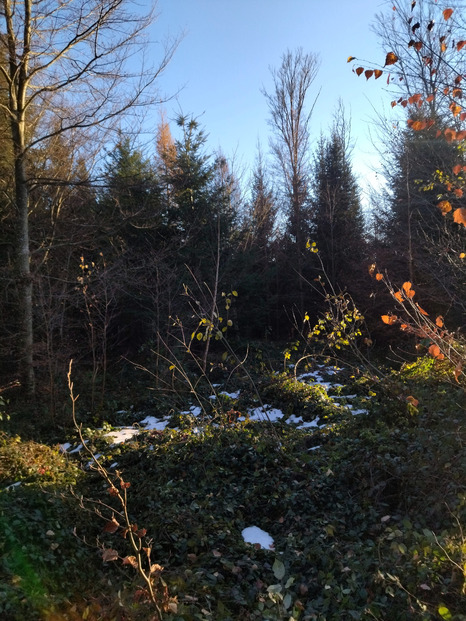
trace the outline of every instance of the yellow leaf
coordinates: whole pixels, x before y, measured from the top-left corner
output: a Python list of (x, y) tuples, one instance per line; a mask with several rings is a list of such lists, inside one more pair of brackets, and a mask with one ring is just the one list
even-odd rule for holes
[(236, 290), (234, 290), (233, 289), (232, 294), (234, 297), (238, 297), (238, 294)]
[(347, 60), (348, 63), (354, 60), (355, 60), (356, 57), (352, 56), (349, 56)]

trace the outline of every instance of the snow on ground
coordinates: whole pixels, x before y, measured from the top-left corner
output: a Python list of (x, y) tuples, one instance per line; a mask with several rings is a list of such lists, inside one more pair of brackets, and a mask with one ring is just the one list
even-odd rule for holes
[(274, 548), (274, 541), (272, 537), (265, 531), (256, 526), (251, 526), (244, 529), (241, 534), (245, 542), (253, 544), (259, 544), (261, 548), (270, 550)]
[[(148, 416), (134, 426), (117, 429), (106, 434), (113, 444), (119, 444), (125, 442), (141, 432), (153, 430), (163, 431), (168, 426), (168, 420), (157, 418), (153, 416)], [(325, 365), (317, 365), (317, 369), (297, 376), (297, 380), (301, 382), (306, 381), (323, 386), (327, 392), (335, 388), (343, 388), (342, 384), (325, 381), (323, 375), (334, 375), (343, 369), (336, 367), (325, 367)], [(248, 409), (249, 419), (253, 421), (266, 421), (275, 422), (283, 418), (284, 414), (281, 410), (265, 403), (263, 406)], [(341, 404), (336, 400), (343, 399), (350, 400), (356, 398), (356, 394), (349, 395), (329, 395), (335, 405), (349, 412), (354, 415), (367, 414), (367, 409), (355, 409), (351, 403)], [(285, 422), (296, 425), (297, 429), (319, 428), (318, 417), (312, 421), (303, 421), (302, 417), (291, 415)], [(180, 412), (180, 414), (198, 417), (203, 413), (200, 406), (192, 405), (186, 410)], [(79, 452), (83, 449), (82, 443), (70, 451), (71, 444), (67, 442), (60, 445), (60, 451), (71, 454)], [(222, 391), (218, 393), (231, 399), (238, 399), (241, 390), (233, 392)], [(194, 428), (193, 433), (200, 433), (202, 429)], [(246, 417), (242, 416), (237, 419), (243, 422)], [(222, 384), (214, 384), (214, 388), (219, 388)], [(216, 395), (211, 395), (209, 399), (215, 399)], [(312, 447), (311, 451), (320, 447)], [(122, 410), (118, 413), (127, 413)]]

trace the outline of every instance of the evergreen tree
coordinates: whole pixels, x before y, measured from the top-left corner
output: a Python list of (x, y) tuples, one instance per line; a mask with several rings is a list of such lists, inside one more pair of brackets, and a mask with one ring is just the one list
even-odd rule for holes
[(365, 255), (364, 222), (357, 183), (352, 172), (346, 138), (335, 125), (328, 139), (321, 138), (315, 162), (315, 174), (313, 182), (314, 197), (312, 201), (314, 232), (313, 239), (316, 243), (327, 275), (334, 287), (341, 289), (350, 286), (355, 277), (355, 271), (360, 269), (362, 260)]

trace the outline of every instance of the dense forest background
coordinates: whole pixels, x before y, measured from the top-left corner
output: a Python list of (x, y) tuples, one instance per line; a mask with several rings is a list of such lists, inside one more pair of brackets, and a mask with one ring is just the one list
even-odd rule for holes
[[(315, 143), (309, 139), (318, 57), (301, 49), (284, 52), (281, 65), (272, 71), (274, 88), (264, 93), (270, 112), (270, 152), (259, 147), (255, 167), (239, 180), (224, 155), (206, 151), (206, 129), (188, 113), (168, 123), (163, 113), (151, 148), (140, 146), (137, 133), (126, 131), (131, 102), (104, 113), (96, 105), (92, 124), (76, 116), (72, 98), (56, 102), (49, 92), (61, 92), (74, 74), (57, 84), (55, 76), (43, 73), (42, 101), (32, 96), (20, 111), (17, 95), (36, 80), (37, 65), (24, 85), (12, 64), (23, 43), (9, 28), (2, 36), (1, 111), (1, 304), (0, 365), (4, 386), (20, 382), (28, 394), (46, 395), (54, 412), (57, 386), (63, 384), (70, 358), (92, 371), (93, 387), (104, 397), (107, 371), (123, 357), (135, 360), (145, 346), (159, 353), (171, 348), (180, 336), (196, 333), (200, 316), (211, 323), (202, 338), (225, 336), (221, 329), (228, 327), (228, 338), (291, 341), (302, 338), (304, 323), (314, 324), (325, 310), (329, 294), (348, 293), (364, 317), (371, 336), (364, 343), (383, 344), (395, 336), (381, 326), (380, 316), (390, 308), (390, 296), (369, 277), (368, 267), (375, 262), (393, 282), (411, 281), (428, 311), (443, 316), (453, 331), (463, 323), (466, 299), (462, 225), (437, 208), (445, 193), (445, 174), (464, 162), (462, 143), (447, 141), (439, 128), (450, 127), (452, 92), (448, 88), (464, 70), (463, 56), (453, 48), (461, 33), (461, 22), (441, 20), (434, 33), (426, 29), (424, 46), (415, 44), (410, 3), (400, 3), (390, 22), (380, 15), (375, 24), (383, 45), (397, 56), (391, 68), (391, 90), (399, 89), (407, 121), (379, 119), (387, 184), (372, 198), (370, 211), (363, 213), (357, 179), (352, 172), (350, 119), (337, 101), (333, 127)], [(219, 303), (234, 290), (235, 298), (224, 324), (220, 325)], [(436, 118), (435, 127), (413, 128), (413, 119)], [(429, 2), (418, 2), (419, 20), (432, 10)], [(463, 115), (454, 115), (455, 129), (461, 130)], [(15, 123), (26, 129), (19, 145)], [(438, 71), (426, 63), (426, 45)], [(159, 67), (166, 68), (172, 48)], [(27, 208), (19, 199), (26, 192)], [(458, 188), (454, 200), (462, 204)]]

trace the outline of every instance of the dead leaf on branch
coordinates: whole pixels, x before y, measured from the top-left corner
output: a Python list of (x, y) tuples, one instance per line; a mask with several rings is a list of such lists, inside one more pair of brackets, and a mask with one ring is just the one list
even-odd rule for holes
[(459, 224), (463, 224), (466, 228), (466, 208), (458, 208), (454, 211), (453, 216), (454, 222), (458, 223)]
[(389, 52), (386, 56), (385, 65), (383, 66), (389, 66), (395, 64), (398, 60), (398, 56), (393, 52)]
[(103, 561), (104, 563), (108, 562), (115, 561), (119, 558), (119, 554), (116, 550), (109, 548), (105, 548), (102, 554)]

